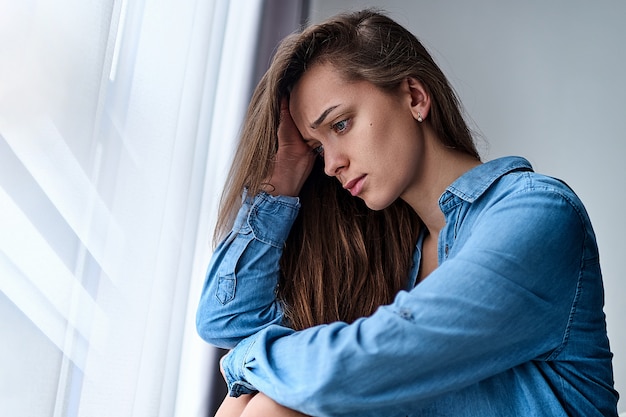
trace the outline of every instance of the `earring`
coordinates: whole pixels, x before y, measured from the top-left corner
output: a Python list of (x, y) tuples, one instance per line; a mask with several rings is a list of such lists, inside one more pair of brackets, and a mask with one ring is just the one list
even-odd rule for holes
[(417, 121), (421, 123), (422, 121), (423, 123), (423, 119), (420, 112), (418, 112), (417, 117)]

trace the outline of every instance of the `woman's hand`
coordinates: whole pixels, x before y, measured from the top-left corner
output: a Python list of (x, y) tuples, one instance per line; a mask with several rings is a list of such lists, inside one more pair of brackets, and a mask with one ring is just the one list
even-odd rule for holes
[(225, 381), (226, 381), (226, 379), (223, 366), (223, 362), (225, 358), (230, 352), (230, 351), (228, 352), (220, 358), (219, 362), (219, 366), (220, 372)]
[(288, 99), (284, 97), (281, 102), (280, 119), (280, 123), (278, 129), (278, 149), (272, 169), (270, 178), (264, 181), (265, 186), (261, 188), (272, 195), (298, 196), (301, 188), (312, 169), (316, 155), (312, 150), (303, 140), (289, 112)]

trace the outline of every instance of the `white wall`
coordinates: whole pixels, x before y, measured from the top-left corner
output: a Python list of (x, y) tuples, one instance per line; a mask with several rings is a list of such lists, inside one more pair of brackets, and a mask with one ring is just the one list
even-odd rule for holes
[[(408, 0), (362, 1), (311, 0), (311, 21), (315, 22), (343, 10), (374, 6), (387, 10), (393, 18), (411, 30), (429, 49), (455, 86), (471, 118), (482, 134), (483, 160), (511, 154), (526, 156), (537, 171), (562, 178), (576, 190), (588, 209), (598, 237), (606, 291), (606, 313), (614, 360), (616, 388), (626, 396), (626, 333), (623, 328), (626, 317), (626, 283), (623, 279), (626, 263), (624, 236), (626, 229), (625, 205), (626, 149), (626, 2), (605, 0), (594, 2), (579, 0), (500, 2), (496, 0), (450, 0), (437, 2)], [(626, 401), (621, 400), (620, 411), (626, 411)]]

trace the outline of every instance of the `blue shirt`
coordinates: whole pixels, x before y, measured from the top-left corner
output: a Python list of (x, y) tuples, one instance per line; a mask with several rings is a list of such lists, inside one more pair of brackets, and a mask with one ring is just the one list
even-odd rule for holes
[[(259, 390), (283, 405), (314, 416), (617, 416), (617, 393), (613, 388), (612, 360), (603, 311), (604, 296), (596, 239), (586, 211), (574, 192), (561, 181), (535, 173), (524, 158), (508, 157), (485, 163), (467, 172), (448, 187), (438, 202), (447, 222), (438, 239), (438, 267), (419, 285), (397, 294), (394, 302), (351, 324), (337, 322), (296, 332), (281, 325), (282, 308), (275, 296), (282, 247), (299, 209), (298, 199), (261, 194), (253, 198), (246, 197), (232, 232), (214, 252), (197, 314), (198, 334), (214, 345), (233, 349), (222, 362), (231, 396)], [(419, 266), (420, 244), (415, 253), (416, 264), (408, 281), (413, 283)]]

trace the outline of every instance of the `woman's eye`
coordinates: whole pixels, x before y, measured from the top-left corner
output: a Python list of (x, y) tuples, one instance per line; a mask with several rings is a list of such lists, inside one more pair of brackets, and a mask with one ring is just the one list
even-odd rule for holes
[(332, 125), (332, 129), (337, 133), (341, 133), (345, 131), (348, 127), (349, 123), (348, 119), (344, 119), (346, 120), (342, 120)]
[(323, 147), (324, 146), (320, 145), (312, 149), (315, 154), (320, 156), (323, 157), (324, 151)]

